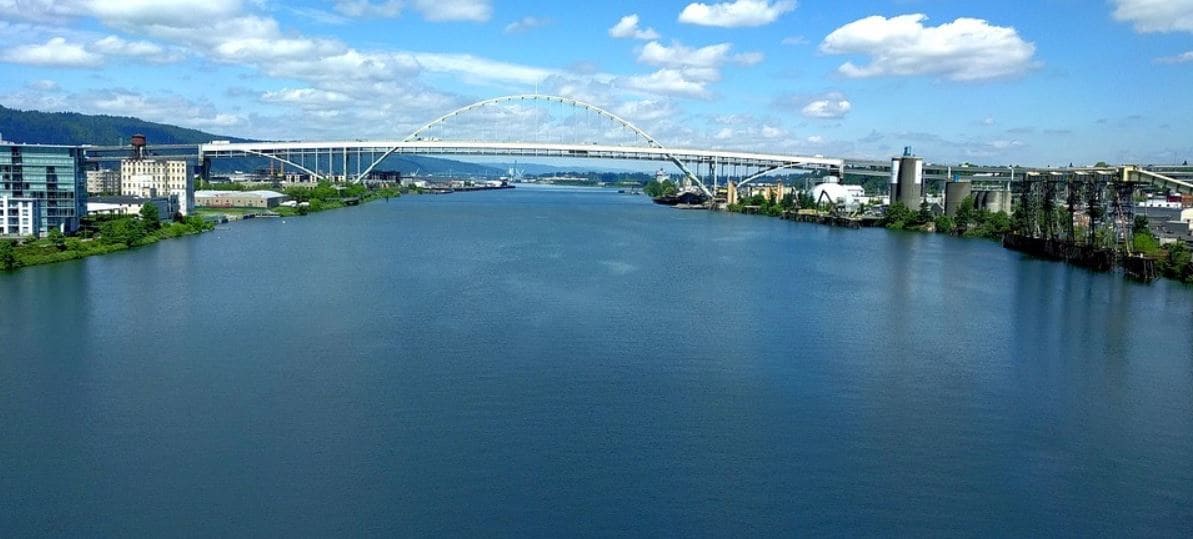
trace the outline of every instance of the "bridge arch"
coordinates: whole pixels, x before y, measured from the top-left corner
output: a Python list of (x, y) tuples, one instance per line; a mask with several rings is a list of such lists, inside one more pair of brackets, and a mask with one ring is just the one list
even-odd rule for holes
[[(651, 147), (666, 150), (666, 148), (654, 138), (626, 119), (595, 105), (567, 97), (539, 94), (519, 94), (492, 98), (479, 101), (457, 109), (441, 116), (417, 129), (403, 139), (402, 142), (409, 142), (419, 140), (423, 133), (432, 128), (444, 124), (453, 118), (477, 109), (490, 105), (508, 102), (525, 101), (538, 101), (559, 103), (592, 112), (629, 130), (647, 143)], [(707, 195), (711, 197), (713, 194), (698, 177), (680, 160), (669, 153), (664, 153), (665, 157), (679, 168), (684, 174)], [(393, 146), (358, 175), (356, 181), (361, 181), (386, 159), (401, 148)]]

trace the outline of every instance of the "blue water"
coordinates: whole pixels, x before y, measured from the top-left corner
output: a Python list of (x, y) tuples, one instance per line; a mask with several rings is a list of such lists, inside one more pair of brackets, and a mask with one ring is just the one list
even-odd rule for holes
[(652, 205), (644, 198), (588, 189), (520, 189), (509, 191), (411, 197), (293, 219), (250, 221), (124, 253), (0, 274), (0, 535), (119, 536), (539, 535), (816, 535), (1185, 536), (1193, 535), (1193, 288), (1167, 282), (1143, 285), (1009, 252), (993, 243), (877, 230), (851, 231), (749, 216), (677, 211)]

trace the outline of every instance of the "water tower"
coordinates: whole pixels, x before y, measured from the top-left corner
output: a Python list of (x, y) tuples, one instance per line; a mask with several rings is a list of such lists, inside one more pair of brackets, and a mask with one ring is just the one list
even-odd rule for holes
[(143, 160), (146, 155), (147, 140), (145, 135), (141, 134), (134, 134), (130, 141), (132, 149), (130, 157), (135, 160)]

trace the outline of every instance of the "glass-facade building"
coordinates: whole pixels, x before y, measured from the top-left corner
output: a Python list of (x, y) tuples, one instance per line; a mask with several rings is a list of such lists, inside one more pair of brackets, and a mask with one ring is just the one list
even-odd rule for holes
[(53, 229), (58, 229), (66, 233), (76, 232), (80, 225), (80, 219), (86, 215), (87, 194), (86, 187), (86, 177), (83, 167), (83, 148), (71, 146), (35, 145), (0, 143), (0, 197), (6, 197), (14, 201), (32, 201), (35, 208), (33, 229), (36, 236), (43, 236)]

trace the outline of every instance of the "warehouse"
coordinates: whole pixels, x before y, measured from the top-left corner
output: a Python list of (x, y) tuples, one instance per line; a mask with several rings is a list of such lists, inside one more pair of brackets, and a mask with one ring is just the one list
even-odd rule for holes
[(215, 208), (273, 208), (290, 199), (286, 195), (273, 191), (264, 190), (254, 191), (217, 191), (206, 190), (195, 192), (195, 206)]

